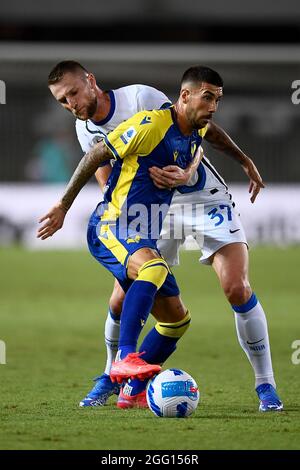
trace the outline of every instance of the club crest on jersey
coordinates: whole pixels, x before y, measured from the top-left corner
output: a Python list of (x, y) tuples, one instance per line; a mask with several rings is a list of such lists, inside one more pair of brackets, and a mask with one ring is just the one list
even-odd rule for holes
[(151, 116), (145, 116), (141, 122), (140, 125), (151, 123)]
[(123, 133), (120, 138), (125, 143), (123, 144), (127, 144), (137, 133), (136, 129), (132, 126)]
[(177, 150), (173, 152), (174, 163), (175, 161), (176, 163), (177, 158), (179, 154), (179, 153)]

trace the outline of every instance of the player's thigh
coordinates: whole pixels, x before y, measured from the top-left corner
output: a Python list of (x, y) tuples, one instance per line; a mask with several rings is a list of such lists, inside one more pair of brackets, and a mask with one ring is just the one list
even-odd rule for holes
[(152, 315), (159, 321), (165, 323), (173, 323), (177, 322), (181, 320), (186, 316), (187, 310), (182, 301), (179, 295), (178, 296), (166, 297), (160, 295), (156, 295), (154, 303), (152, 310)]
[(138, 275), (138, 272), (141, 266), (148, 261), (155, 259), (160, 257), (159, 253), (154, 249), (152, 248), (144, 247), (134, 252), (133, 254), (129, 256), (127, 268), (127, 274), (129, 279), (136, 279)]
[(200, 260), (201, 264), (212, 264), (213, 255), (215, 254), (225, 246), (236, 243), (243, 243), (247, 244), (247, 240), (241, 221), (239, 214), (231, 202), (229, 202), (224, 195), (224, 200), (217, 201), (214, 203), (206, 203), (204, 206), (204, 210), (203, 237), (196, 238), (197, 243), (200, 239), (200, 244), (198, 243), (202, 253)]
[(212, 257), (212, 265), (220, 281), (222, 288), (231, 284), (233, 285), (242, 282), (248, 284), (248, 270), (249, 262), (248, 249), (246, 243), (230, 243), (219, 249)]

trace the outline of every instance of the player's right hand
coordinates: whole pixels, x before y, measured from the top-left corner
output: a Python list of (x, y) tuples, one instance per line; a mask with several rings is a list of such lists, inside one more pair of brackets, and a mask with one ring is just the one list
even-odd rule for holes
[(250, 199), (251, 203), (254, 203), (259, 193), (262, 188), (265, 188), (265, 185), (259, 172), (253, 161), (248, 157), (247, 156), (247, 160), (242, 164), (242, 166), (250, 181), (249, 188), (249, 194), (251, 195)]
[(43, 226), (39, 228), (37, 234), (37, 238), (41, 238), (41, 240), (44, 240), (51, 236), (62, 227), (65, 219), (66, 212), (62, 205), (59, 203), (53, 207), (49, 212), (39, 219), (39, 224), (46, 220), (47, 221)]
[(176, 187), (181, 186), (186, 184), (190, 177), (190, 173), (186, 170), (182, 169), (176, 165), (169, 165), (161, 169), (155, 166), (149, 168), (149, 172), (155, 186), (161, 189), (171, 189)]

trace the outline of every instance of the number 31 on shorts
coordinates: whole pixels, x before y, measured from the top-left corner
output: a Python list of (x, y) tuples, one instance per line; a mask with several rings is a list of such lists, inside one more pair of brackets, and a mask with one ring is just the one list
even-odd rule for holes
[[(220, 206), (214, 208), (208, 212), (208, 217), (209, 215), (212, 220), (215, 219), (217, 219), (214, 225), (217, 226), (218, 226), (223, 223), (224, 219), (224, 212), (226, 209), (225, 216), (227, 215), (227, 217), (228, 221), (232, 221), (232, 214), (231, 207), (228, 205), (218, 205)], [(223, 213), (223, 214), (220, 212), (221, 210)]]

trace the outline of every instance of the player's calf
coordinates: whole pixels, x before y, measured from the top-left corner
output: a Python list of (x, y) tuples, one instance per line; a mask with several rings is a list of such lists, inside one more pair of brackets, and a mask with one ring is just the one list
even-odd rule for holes
[(121, 327), (119, 343), (119, 359), (124, 359), (130, 353), (135, 352), (138, 338), (142, 329), (146, 322), (153, 305), (154, 299), (158, 289), (162, 286), (169, 272), (168, 264), (161, 258), (155, 258), (145, 262), (140, 268), (138, 272), (138, 276), (129, 289), (126, 294), (123, 306)]

